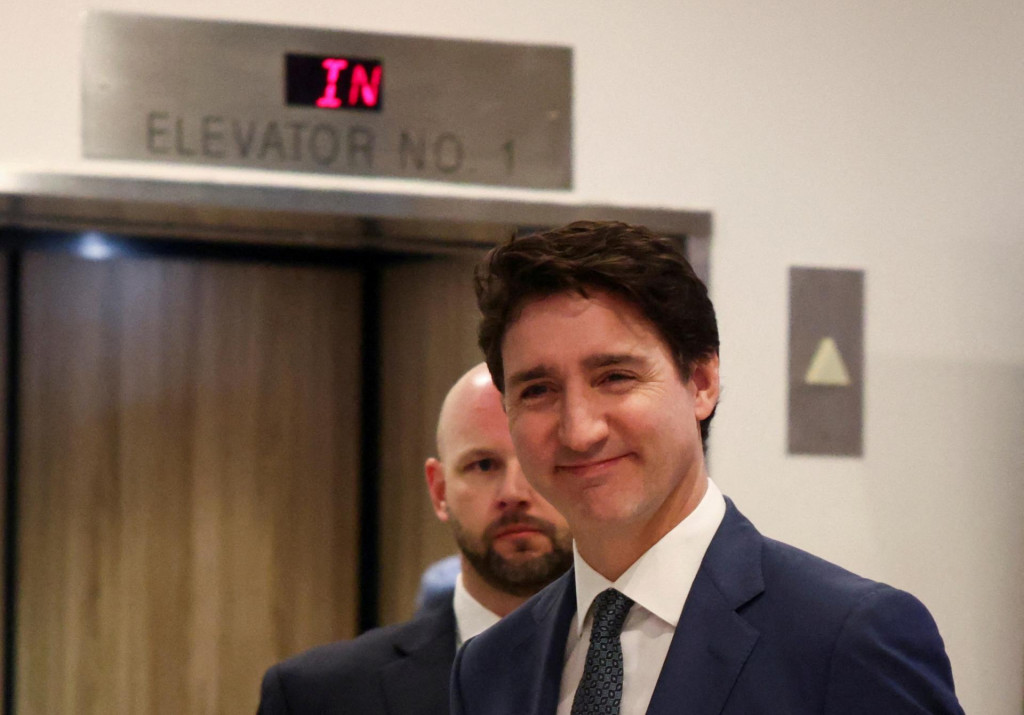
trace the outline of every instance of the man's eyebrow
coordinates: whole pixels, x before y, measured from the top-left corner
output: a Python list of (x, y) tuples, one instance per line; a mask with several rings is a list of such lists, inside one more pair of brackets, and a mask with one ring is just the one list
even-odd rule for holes
[(584, 369), (593, 369), (619, 365), (626, 366), (635, 366), (644, 364), (647, 362), (644, 357), (628, 353), (602, 353), (585, 358), (583, 362)]
[(483, 447), (470, 448), (464, 452), (457, 455), (454, 463), (460, 468), (472, 463), (481, 459), (497, 459), (498, 455), (495, 450)]
[[(600, 353), (585, 358), (582, 362), (582, 366), (588, 370), (598, 369), (604, 367), (619, 365), (626, 366), (638, 366), (646, 364), (647, 360), (642, 356), (629, 353)], [(506, 381), (506, 386), (512, 388), (529, 381), (548, 377), (555, 372), (553, 368), (545, 365), (541, 365), (514, 373)]]
[(511, 374), (506, 380), (506, 387), (515, 387), (523, 383), (549, 376), (553, 371), (547, 366), (541, 365)]

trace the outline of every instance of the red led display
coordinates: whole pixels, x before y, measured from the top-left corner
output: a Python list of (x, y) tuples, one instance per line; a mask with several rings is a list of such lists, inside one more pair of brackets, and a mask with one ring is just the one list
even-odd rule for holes
[(285, 63), (286, 101), (289, 106), (305, 106), (329, 109), (354, 109), (380, 111), (382, 103), (384, 77), (383, 64), (381, 60), (334, 56), (330, 57), (307, 55), (287, 54)]

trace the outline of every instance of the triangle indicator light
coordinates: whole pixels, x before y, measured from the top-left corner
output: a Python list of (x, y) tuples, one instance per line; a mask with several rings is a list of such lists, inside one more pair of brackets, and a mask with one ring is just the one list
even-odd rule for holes
[(848, 387), (851, 383), (849, 373), (833, 337), (825, 337), (820, 342), (805, 374), (804, 383), (810, 385)]

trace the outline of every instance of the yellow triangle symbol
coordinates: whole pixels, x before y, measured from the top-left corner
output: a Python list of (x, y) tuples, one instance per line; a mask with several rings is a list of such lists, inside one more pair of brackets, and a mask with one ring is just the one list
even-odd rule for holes
[(811, 360), (804, 379), (806, 384), (812, 385), (835, 386), (849, 386), (851, 382), (849, 374), (835, 341), (830, 337), (825, 337), (820, 342)]

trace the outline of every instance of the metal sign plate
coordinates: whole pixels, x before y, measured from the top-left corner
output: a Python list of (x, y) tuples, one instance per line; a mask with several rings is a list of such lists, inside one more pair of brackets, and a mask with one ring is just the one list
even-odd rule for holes
[[(464, 41), (96, 12), (87, 15), (83, 59), (83, 152), (87, 158), (167, 162), (543, 188), (571, 188), (572, 52), (570, 48)], [(309, 74), (322, 63), (309, 57), (323, 59), (323, 106), (295, 99), (295, 72)], [(306, 65), (295, 65), (295, 57), (305, 58)]]

